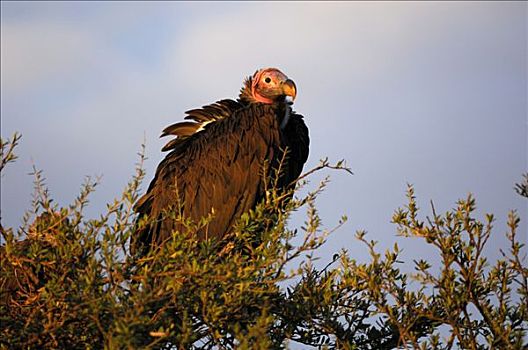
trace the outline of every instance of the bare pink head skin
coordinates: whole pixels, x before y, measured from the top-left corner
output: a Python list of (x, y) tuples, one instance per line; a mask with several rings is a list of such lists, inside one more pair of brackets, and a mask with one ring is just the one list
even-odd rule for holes
[(275, 68), (266, 68), (258, 71), (254, 74), (251, 80), (251, 86), (250, 88), (251, 96), (255, 101), (267, 104), (271, 104), (278, 101), (280, 99), (284, 100), (287, 96), (291, 97), (292, 102), (296, 96), (296, 88), (295, 83), (279, 70)]

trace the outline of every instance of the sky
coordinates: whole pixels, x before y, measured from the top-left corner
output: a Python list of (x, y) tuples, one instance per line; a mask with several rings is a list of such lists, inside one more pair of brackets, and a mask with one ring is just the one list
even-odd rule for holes
[[(296, 82), (298, 93), (294, 109), (304, 115), (312, 138), (307, 170), (326, 157), (331, 161), (345, 159), (355, 175), (330, 170), (313, 177), (307, 189), (313, 189), (324, 175), (331, 175), (331, 183), (317, 201), (324, 227), (331, 229), (342, 215), (348, 215), (348, 222), (332, 235), (320, 253), (322, 263), (342, 248), (359, 260), (368, 260), (365, 248), (354, 239), (355, 230), (364, 230), (384, 248), (399, 242), (408, 258), (434, 258), (431, 251), (422, 241), (398, 238), (391, 217), (395, 209), (404, 205), (407, 184), (414, 185), (423, 216), (430, 215), (430, 200), (440, 214), (455, 207), (458, 199), (475, 194), (479, 219), (492, 212), (497, 219), (488, 254), (491, 258), (499, 257), (498, 248), (507, 248), (505, 219), (509, 210), (516, 209), (521, 215), (520, 240), (527, 241), (528, 202), (513, 192), (513, 187), (528, 169), (527, 52), (527, 2), (93, 2), (1, 2), (1, 134), (4, 139), (17, 130), (23, 137), (17, 151), (19, 159), (4, 170), (1, 180), (1, 225), (16, 228), (31, 202), (33, 165), (43, 171), (54, 200), (63, 207), (74, 200), (86, 176), (102, 176), (102, 183), (91, 199), (87, 214), (96, 218), (123, 189), (133, 174), (141, 143), (146, 140), (146, 189), (163, 154), (160, 150), (166, 140), (158, 138), (163, 127), (183, 119), (184, 111), (225, 98), (236, 98), (244, 78), (262, 67), (278, 67)], [(304, 213), (297, 214), (289, 225), (301, 226)]]

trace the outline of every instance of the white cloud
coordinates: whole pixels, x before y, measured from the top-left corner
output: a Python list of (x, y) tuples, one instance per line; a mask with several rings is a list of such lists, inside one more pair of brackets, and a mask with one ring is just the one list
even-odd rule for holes
[(2, 87), (20, 92), (53, 78), (57, 75), (64, 76), (72, 76), (78, 74), (83, 69), (90, 65), (95, 55), (99, 53), (94, 37), (75, 26), (58, 23), (52, 23), (45, 21), (38, 21), (29, 25), (21, 22), (2, 24), (1, 56), (2, 60)]
[(394, 60), (405, 58), (405, 49), (414, 38), (412, 18), (417, 13), (413, 8), (395, 4), (359, 3), (304, 3), (272, 4), (260, 3), (253, 6), (216, 16), (201, 17), (186, 28), (181, 40), (175, 43), (170, 60), (179, 66), (174, 75), (184, 79), (195, 89), (206, 87), (211, 91), (219, 91), (226, 86), (225, 79), (241, 79), (240, 74), (250, 74), (259, 67), (275, 65), (284, 69), (286, 73), (310, 76), (312, 82), (337, 79), (347, 80), (350, 76), (370, 76), (381, 74), (394, 64)]

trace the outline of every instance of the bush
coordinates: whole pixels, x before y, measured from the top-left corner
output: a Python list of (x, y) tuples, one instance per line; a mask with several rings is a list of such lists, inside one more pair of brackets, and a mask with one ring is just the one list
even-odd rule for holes
[[(89, 195), (97, 187), (97, 181), (87, 180), (76, 200), (67, 207), (59, 207), (51, 200), (40, 171), (35, 171), (35, 194), (32, 210), (25, 215), (25, 223), (16, 232), (11, 228), (2, 228), (0, 309), (1, 325), (0, 347), (7, 349), (85, 348), (90, 349), (139, 348), (254, 349), (287, 348), (290, 341), (318, 347), (348, 349), (392, 349), (396, 348), (433, 349), (526, 349), (528, 276), (522, 245), (517, 238), (519, 216), (510, 212), (507, 236), (511, 245), (498, 261), (490, 262), (482, 254), (492, 230), (493, 215), (480, 220), (474, 216), (475, 200), (471, 196), (458, 202), (457, 208), (439, 216), (432, 207), (432, 217), (420, 220), (412, 185), (408, 189), (408, 204), (394, 213), (393, 220), (400, 235), (421, 238), (426, 245), (434, 246), (442, 264), (433, 270), (427, 260), (414, 261), (415, 273), (401, 273), (398, 246), (381, 253), (362, 231), (355, 235), (370, 252), (371, 260), (367, 263), (355, 261), (343, 249), (322, 269), (315, 268), (311, 258), (333, 230), (322, 232), (315, 202), (327, 181), (302, 198), (284, 201), (284, 196), (271, 188), (262, 204), (242, 217), (233, 232), (220, 241), (193, 239), (192, 233), (173, 235), (172, 240), (140, 257), (129, 254), (129, 242), (137, 227), (132, 207), (137, 198), (144, 174), (141, 155), (136, 172), (120, 198), (116, 199), (99, 218), (88, 219), (83, 215)], [(308, 209), (305, 226), (291, 230), (286, 224), (290, 214), (302, 208)], [(2, 143), (2, 168), (16, 158), (12, 152), (20, 137)], [(326, 168), (347, 169), (342, 163), (331, 165), (325, 160), (306, 175)], [(517, 188), (519, 194), (526, 196), (528, 174)], [(300, 235), (304, 237), (298, 246), (293, 246), (292, 239)]]

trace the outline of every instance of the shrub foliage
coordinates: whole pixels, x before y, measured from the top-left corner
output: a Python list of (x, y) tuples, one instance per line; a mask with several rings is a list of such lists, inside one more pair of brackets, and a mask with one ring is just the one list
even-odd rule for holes
[[(424, 349), (527, 349), (528, 273), (523, 242), (518, 239), (519, 215), (513, 211), (509, 214), (507, 236), (511, 247), (496, 261), (489, 261), (483, 252), (492, 234), (493, 215), (478, 220), (475, 214), (475, 199), (471, 196), (459, 201), (453, 210), (439, 215), (432, 206), (430, 216), (421, 219), (413, 188), (409, 185), (407, 204), (395, 212), (392, 219), (399, 235), (422, 239), (424, 244), (435, 248), (440, 264), (432, 266), (426, 259), (414, 261), (414, 273), (403, 272), (398, 245), (382, 253), (363, 231), (355, 235), (370, 253), (370, 262), (355, 261), (345, 250), (338, 252), (322, 269), (315, 266), (313, 256), (332, 232), (323, 230), (315, 204), (316, 197), (325, 187), (327, 180), (301, 198), (286, 200), (270, 186), (265, 201), (241, 218), (232, 233), (220, 241), (193, 239), (192, 230), (185, 234), (174, 233), (171, 241), (141, 256), (129, 254), (129, 242), (137, 227), (132, 207), (137, 198), (144, 175), (142, 151), (136, 172), (119, 198), (108, 204), (106, 212), (97, 218), (87, 219), (84, 213), (90, 194), (97, 188), (97, 180), (87, 179), (75, 201), (70, 206), (60, 207), (51, 200), (41, 172), (35, 169), (35, 192), (32, 209), (26, 213), (20, 229), (2, 228), (0, 296), (0, 348), (4, 349), (125, 349), (147, 348), (188, 349), (264, 349), (287, 348), (294, 342), (321, 348), (358, 349), (390, 349), (401, 348)], [(21, 137), (1, 142), (1, 168), (17, 158), (12, 151)], [(306, 208), (306, 223), (294, 230), (287, 225), (290, 214)], [(324, 160), (307, 175), (325, 168), (346, 169), (342, 162), (332, 165)], [(527, 196), (528, 173), (516, 188), (520, 195)], [(201, 223), (188, 223), (195, 228), (207, 223), (205, 218)]]

